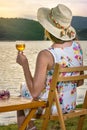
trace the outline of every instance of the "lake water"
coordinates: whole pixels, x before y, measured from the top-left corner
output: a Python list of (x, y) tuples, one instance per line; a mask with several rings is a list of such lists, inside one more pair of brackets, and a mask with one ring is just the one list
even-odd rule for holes
[[(16, 62), (17, 51), (15, 47), (15, 44), (19, 42), (0, 42), (0, 90), (5, 89), (5, 90), (8, 89), (13, 96), (18, 96), (20, 93), (20, 83), (25, 81), (23, 73), (21, 66), (19, 66)], [(26, 44), (26, 48), (25, 48), (24, 52), (27, 56), (29, 61), (30, 67), (32, 74), (34, 74), (34, 71), (36, 59), (38, 52), (43, 49), (48, 48), (52, 43), (48, 41), (21, 41)], [(15, 123), (17, 122), (16, 117), (16, 112), (10, 112), (6, 113), (0, 113), (0, 125), (5, 124), (5, 125), (11, 123)], [(87, 81), (85, 81), (84, 85), (78, 88), (77, 93), (78, 91), (77, 104), (84, 102), (83, 101), (84, 96), (86, 89), (87, 91)], [(80, 43), (82, 47), (84, 54), (83, 52), (84, 60), (84, 64), (86, 64), (87, 66), (87, 45), (86, 41), (80, 41)]]

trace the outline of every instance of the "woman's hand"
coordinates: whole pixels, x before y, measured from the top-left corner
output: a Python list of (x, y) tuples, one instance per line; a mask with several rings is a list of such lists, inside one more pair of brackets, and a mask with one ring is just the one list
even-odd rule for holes
[(28, 61), (26, 57), (23, 53), (23, 52), (20, 53), (19, 51), (17, 57), (16, 61), (19, 65), (24, 66), (27, 62), (28, 64)]

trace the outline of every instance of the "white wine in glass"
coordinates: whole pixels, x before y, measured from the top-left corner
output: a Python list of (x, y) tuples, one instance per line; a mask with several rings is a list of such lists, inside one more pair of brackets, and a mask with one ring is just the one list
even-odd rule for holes
[(16, 49), (21, 52), (25, 49), (25, 44), (21, 43), (17, 44), (16, 45)]

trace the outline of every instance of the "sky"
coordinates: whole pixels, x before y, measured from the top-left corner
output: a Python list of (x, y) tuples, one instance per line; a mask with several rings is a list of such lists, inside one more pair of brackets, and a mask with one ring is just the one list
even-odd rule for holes
[(37, 19), (37, 9), (41, 7), (52, 8), (56, 6), (61, 3), (64, 4), (70, 8), (72, 12), (73, 16), (83, 16), (87, 17), (87, 0), (0, 0), (0, 17), (10, 18), (14, 18), (16, 17), (20, 18), (35, 19), (33, 20)]

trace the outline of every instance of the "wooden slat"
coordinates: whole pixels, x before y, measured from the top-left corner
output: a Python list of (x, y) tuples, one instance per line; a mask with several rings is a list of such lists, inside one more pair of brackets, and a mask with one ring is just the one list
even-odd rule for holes
[(65, 76), (67, 77), (62, 76), (58, 77), (58, 81), (74, 81), (78, 80), (87, 79), (87, 74), (83, 75), (75, 76)]
[[(67, 114), (63, 114), (64, 120), (66, 120), (70, 118), (78, 117), (78, 116), (87, 114), (87, 109), (82, 109), (78, 110), (74, 110), (74, 111)], [(56, 115), (50, 115), (50, 120), (59, 120), (60, 116), (59, 118), (58, 114), (54, 114)]]
[(75, 111), (64, 115), (64, 118), (65, 120), (69, 118), (73, 118), (76, 117), (87, 114), (87, 109), (81, 109), (79, 110), (75, 110)]
[(16, 97), (12, 98), (12, 97), (7, 100), (0, 100), (0, 112), (5, 112), (17, 110), (21, 110), (31, 108), (35, 108), (42, 107), (40, 106), (46, 107), (46, 104), (48, 104), (44, 101), (34, 101), (20, 97)]
[(82, 71), (87, 70), (87, 66), (83, 66), (81, 67), (68, 67), (64, 68), (60, 67), (59, 72), (78, 72)]

